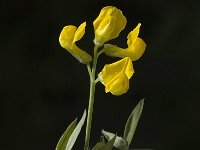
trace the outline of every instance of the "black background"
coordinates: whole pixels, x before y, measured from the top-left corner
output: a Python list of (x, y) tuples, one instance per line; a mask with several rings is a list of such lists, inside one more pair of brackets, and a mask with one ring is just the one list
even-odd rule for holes
[[(60, 136), (66, 128), (77, 116), (80, 118), (83, 112), (84, 108), (87, 108), (89, 91), (89, 79), (86, 67), (81, 64), (59, 45), (58, 39), (60, 32), (64, 26), (70, 24), (78, 26), (83, 22), (87, 21), (86, 33), (83, 38), (78, 44), (81, 48), (86, 49), (88, 53), (92, 54), (93, 46), (92, 41), (94, 37), (92, 23), (99, 13), (102, 7), (108, 5), (112, 5), (122, 10), (128, 21), (125, 30), (121, 33), (119, 38), (110, 42), (126, 48), (126, 36), (140, 21), (142, 24), (140, 35), (147, 44), (147, 48), (142, 58), (133, 64), (136, 72), (130, 81), (131, 85), (127, 94), (117, 97), (110, 94), (106, 94), (102, 85), (98, 84), (95, 98), (94, 113), (92, 129), (91, 145), (98, 141), (100, 134), (102, 128), (109, 131), (118, 133), (118, 135), (122, 135), (125, 122), (130, 113), (140, 99), (145, 97), (145, 107), (135, 135), (132, 147), (137, 148), (174, 149), (181, 149), (194, 150), (199, 149), (200, 143), (199, 108), (200, 92), (199, 81), (200, 73), (198, 59), (199, 59), (200, 19), (199, 2), (192, 0), (175, 1), (153, 0), (117, 0), (113, 1), (95, 0), (75, 0), (71, 1), (67, 0), (48, 1), (36, 0), (33, 1), (17, 0), (11, 1), (0, 1), (0, 12), (1, 17), (0, 30), (0, 107), (1, 125), (0, 132), (1, 150), (49, 150), (54, 149)], [(102, 55), (99, 59), (98, 72), (100, 72), (104, 64), (114, 62), (118, 58), (112, 58)], [(82, 130), (74, 149), (82, 149), (84, 138), (84, 130)]]

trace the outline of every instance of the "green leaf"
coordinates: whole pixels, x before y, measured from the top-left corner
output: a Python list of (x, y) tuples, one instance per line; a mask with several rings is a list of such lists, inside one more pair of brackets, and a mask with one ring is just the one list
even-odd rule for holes
[(113, 138), (104, 145), (97, 150), (112, 150), (116, 137), (116, 134)]
[(103, 142), (101, 141), (99, 142), (94, 146), (92, 150), (98, 150), (103, 146), (104, 146)]
[(105, 140), (103, 134), (101, 137), (101, 141), (103, 144), (104, 146), (105, 144)]
[(76, 126), (77, 122), (77, 117), (68, 127), (61, 137), (56, 147), (56, 150), (65, 150), (66, 145), (69, 139), (69, 138), (74, 130)]
[[(120, 150), (128, 150), (129, 147), (127, 141), (126, 143), (126, 139), (125, 141), (122, 137), (118, 136), (116, 136), (115, 142), (114, 143), (114, 147), (118, 148)], [(106, 130), (102, 130), (102, 134), (105, 136), (108, 141), (112, 139), (112, 138), (116, 135), (110, 132), (104, 131)]]
[(105, 141), (103, 136), (101, 136), (101, 138), (100, 142), (99, 142), (94, 146), (92, 150), (100, 150), (98, 149), (105, 145)]
[(129, 146), (131, 142), (135, 132), (136, 128), (142, 112), (144, 103), (144, 99), (142, 99), (137, 105), (132, 112), (129, 117), (126, 123), (123, 137), (128, 143)]
[(82, 117), (78, 124), (72, 133), (67, 143), (65, 150), (71, 150), (78, 136), (85, 121), (86, 115), (86, 111), (85, 109)]

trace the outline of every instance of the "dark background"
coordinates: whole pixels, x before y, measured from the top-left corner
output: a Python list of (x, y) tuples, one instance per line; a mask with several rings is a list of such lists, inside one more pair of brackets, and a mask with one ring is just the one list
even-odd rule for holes
[[(130, 89), (127, 94), (118, 97), (104, 93), (104, 88), (101, 84), (97, 85), (97, 89), (95, 97), (94, 113), (92, 131), (91, 145), (93, 145), (99, 140), (100, 134), (102, 128), (109, 131), (118, 133), (118, 135), (122, 135), (124, 126), (127, 118), (135, 106), (141, 98), (146, 98), (144, 110), (135, 135), (132, 147), (137, 148), (150, 148), (171, 150), (185, 149), (195, 150), (199, 149), (200, 135), (199, 104), (200, 92), (199, 81), (200, 73), (198, 59), (199, 59), (200, 19), (199, 2), (192, 0), (175, 1), (153, 0), (117, 0), (113, 1), (97, 0), (51, 0), (47, 1), (37, 0), (32, 1), (24, 0), (15, 0), (11, 1), (1, 1), (0, 8), (1, 21), (0, 26), (0, 114), (1, 117), (0, 122), (1, 150), (49, 150), (54, 149), (60, 137), (66, 128), (77, 116), (80, 118), (83, 112), (84, 108), (87, 108), (89, 91), (89, 79), (86, 67), (81, 64), (59, 45), (58, 39), (60, 32), (64, 26), (70, 24), (78, 26), (83, 22), (87, 21), (86, 33), (78, 45), (92, 55), (93, 45), (92, 41), (94, 37), (92, 23), (99, 13), (102, 7), (109, 5), (113, 5), (122, 10), (128, 21), (127, 26), (118, 39), (111, 41), (121, 47), (126, 47), (126, 36), (140, 21), (142, 24), (140, 36), (147, 43), (147, 47), (146, 51), (141, 59), (134, 63), (134, 67), (136, 72), (130, 82)], [(118, 58), (112, 58), (102, 55), (99, 59), (98, 73), (101, 70), (104, 64), (114, 62)], [(83, 148), (84, 135), (83, 129), (74, 148), (80, 150)]]

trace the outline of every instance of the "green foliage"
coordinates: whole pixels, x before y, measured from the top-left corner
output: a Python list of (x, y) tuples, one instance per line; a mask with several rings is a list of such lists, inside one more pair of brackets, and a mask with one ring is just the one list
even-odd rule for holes
[(102, 129), (102, 133), (108, 141), (107, 143), (103, 142), (105, 140), (102, 140), (96, 144), (94, 148), (91, 150), (112, 150), (112, 148), (113, 146), (118, 149), (121, 150), (128, 150), (129, 148), (129, 146), (132, 141), (136, 128), (142, 112), (144, 104), (144, 99), (142, 99), (137, 105), (132, 112), (129, 117), (126, 123), (125, 127), (124, 134), (123, 138), (119, 136), (116, 136), (116, 134), (103, 130)]
[(102, 135), (100, 142), (99, 142), (94, 146), (92, 150), (112, 150), (112, 149), (114, 145), (114, 143), (116, 139), (116, 135), (115, 135), (109, 140), (108, 141), (106, 144), (104, 138)]
[(98, 149), (105, 145), (105, 141), (103, 136), (101, 136), (101, 138), (100, 142), (99, 142), (94, 146), (92, 150), (100, 150)]
[(112, 150), (116, 137), (116, 134), (113, 138), (104, 145), (98, 149), (96, 150)]
[(65, 150), (65, 148), (69, 139), (69, 138), (74, 130), (77, 124), (77, 117), (68, 127), (61, 137), (56, 147), (56, 150)]
[(77, 119), (72, 122), (62, 136), (59, 141), (57, 145), (56, 150), (71, 150), (74, 144), (75, 143), (78, 136), (85, 121), (86, 115), (86, 110), (85, 110), (81, 119), (77, 125)]
[(134, 135), (136, 128), (142, 112), (144, 103), (144, 99), (142, 99), (137, 105), (132, 112), (129, 117), (126, 123), (123, 137), (128, 143), (129, 146), (132, 141), (132, 139)]
[[(114, 147), (120, 150), (128, 150), (129, 147), (127, 142), (121, 137), (120, 136), (116, 136), (115, 142), (114, 143)], [(114, 134), (113, 133), (102, 130), (102, 134), (105, 136), (107, 140), (110, 140), (116, 135)]]

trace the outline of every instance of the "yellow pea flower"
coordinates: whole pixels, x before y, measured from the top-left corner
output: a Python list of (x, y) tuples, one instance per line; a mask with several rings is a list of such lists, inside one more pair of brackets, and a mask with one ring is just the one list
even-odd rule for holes
[(77, 28), (76, 26), (70, 25), (64, 27), (61, 32), (59, 38), (60, 45), (73, 55), (76, 59), (78, 59), (81, 63), (86, 64), (92, 61), (92, 57), (84, 51), (80, 49), (80, 48), (76, 46), (75, 42), (81, 39), (85, 33), (86, 22), (84, 22)]
[(129, 80), (133, 74), (134, 72), (133, 66), (132, 64), (132, 60), (128, 57), (126, 57), (118, 61), (111, 64), (105, 65), (102, 71), (99, 76), (100, 76), (101, 80), (105, 87), (105, 91), (106, 93), (110, 92), (114, 95), (121, 95), (127, 92), (129, 88)]
[(117, 9), (116, 7), (110, 6), (105, 6), (101, 11), (99, 15), (93, 23), (95, 35), (94, 43), (99, 45), (103, 45), (106, 42), (119, 36), (119, 34), (125, 27), (127, 22), (126, 17), (122, 14), (121, 10)]
[(128, 34), (127, 39), (128, 39), (127, 42), (128, 48), (120, 48), (114, 45), (109, 44), (105, 44), (104, 47), (105, 53), (110, 56), (118, 57), (122, 58), (126, 57), (130, 57), (132, 60), (133, 61), (137, 60), (141, 57), (145, 50), (146, 46), (145, 42), (140, 38), (138, 36), (141, 24), (139, 23), (135, 29)]

